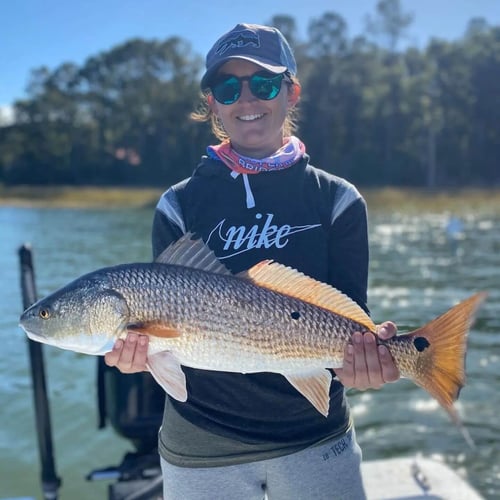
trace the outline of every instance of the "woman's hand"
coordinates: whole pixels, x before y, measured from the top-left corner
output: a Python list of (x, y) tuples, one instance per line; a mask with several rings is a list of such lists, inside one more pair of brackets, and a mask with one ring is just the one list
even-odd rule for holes
[[(387, 347), (383, 345), (377, 345), (375, 335), (370, 332), (355, 332), (352, 336), (351, 342), (346, 347), (344, 355), (344, 362), (343, 367), (335, 370), (336, 375), (345, 387), (354, 388), (359, 390), (374, 389), (380, 389), (385, 383), (397, 381), (400, 377), (400, 373)], [(397, 332), (397, 328), (395, 324), (391, 322), (386, 322), (378, 326), (377, 330), (377, 334), (381, 339), (386, 340), (394, 336)]]
[(109, 366), (118, 368), (120, 372), (129, 374), (148, 370), (146, 365), (147, 359), (148, 344), (149, 340), (148, 336), (129, 332), (125, 340), (118, 339), (115, 343), (112, 351), (105, 354), (105, 363)]

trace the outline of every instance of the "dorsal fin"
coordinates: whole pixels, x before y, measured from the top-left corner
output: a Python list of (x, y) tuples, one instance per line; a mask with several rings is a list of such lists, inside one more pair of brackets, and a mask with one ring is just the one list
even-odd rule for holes
[(155, 262), (166, 264), (172, 264), (199, 269), (220, 274), (232, 274), (217, 258), (211, 249), (205, 244), (201, 238), (197, 239), (193, 239), (193, 233), (188, 232), (178, 240), (167, 247), (157, 258)]
[(334, 313), (348, 318), (364, 326), (370, 331), (375, 332), (376, 328), (372, 320), (360, 306), (343, 293), (329, 285), (309, 277), (294, 269), (269, 260), (263, 260), (248, 270), (237, 275), (242, 278), (247, 279), (258, 285), (321, 307)]

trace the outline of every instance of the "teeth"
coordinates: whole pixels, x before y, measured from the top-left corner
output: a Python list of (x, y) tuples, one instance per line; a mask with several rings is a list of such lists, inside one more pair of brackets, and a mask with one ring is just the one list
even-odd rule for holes
[(250, 121), (258, 119), (264, 116), (263, 114), (254, 114), (252, 115), (248, 115), (240, 116), (239, 119), (245, 121)]

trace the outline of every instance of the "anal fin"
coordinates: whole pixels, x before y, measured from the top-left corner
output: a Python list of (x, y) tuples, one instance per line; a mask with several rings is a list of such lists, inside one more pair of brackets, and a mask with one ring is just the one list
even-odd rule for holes
[(330, 387), (332, 379), (332, 375), (330, 371), (325, 369), (321, 369), (313, 372), (294, 374), (284, 374), (289, 383), (298, 391), (323, 415), (327, 417), (329, 413), (330, 396), (329, 395)]

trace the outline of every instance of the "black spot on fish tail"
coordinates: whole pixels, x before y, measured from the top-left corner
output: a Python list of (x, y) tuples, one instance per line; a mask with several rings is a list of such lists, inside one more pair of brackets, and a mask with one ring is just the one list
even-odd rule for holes
[(293, 311), (291, 314), (292, 319), (296, 320), (300, 318), (301, 315), (300, 314), (298, 311)]
[(430, 342), (424, 337), (418, 337), (413, 340), (414, 345), (419, 352), (423, 352), (424, 350), (430, 346)]

